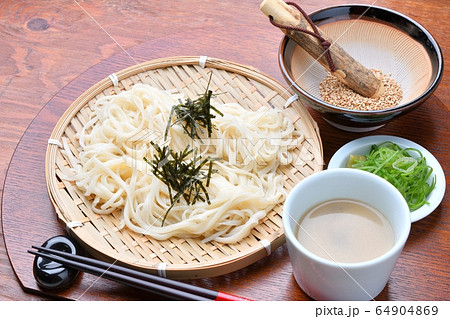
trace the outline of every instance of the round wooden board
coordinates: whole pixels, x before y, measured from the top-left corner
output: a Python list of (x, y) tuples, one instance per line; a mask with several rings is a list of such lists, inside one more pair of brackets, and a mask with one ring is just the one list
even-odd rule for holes
[[(10, 263), (19, 283), (25, 291), (58, 299), (83, 300), (159, 300), (161, 296), (126, 287), (108, 280), (84, 273), (68, 288), (55, 291), (43, 290), (36, 284), (32, 270), (33, 256), (26, 251), (33, 245), (40, 245), (50, 237), (66, 233), (65, 225), (60, 223), (47, 191), (45, 175), (45, 159), (48, 140), (55, 126), (63, 114), (76, 99), (93, 85), (113, 73), (136, 64), (165, 56), (190, 55), (206, 55), (235, 61), (254, 66), (265, 73), (275, 75), (280, 82), (282, 80), (275, 54), (282, 36), (269, 25), (265, 28), (259, 26), (251, 27), (251, 36), (241, 38), (241, 25), (233, 25), (216, 29), (214, 39), (216, 45), (211, 46), (209, 41), (198, 41), (204, 37), (204, 30), (200, 29), (166, 38), (158, 38), (142, 44), (110, 57), (83, 72), (51, 99), (33, 120), (20, 140), (9, 165), (5, 181), (2, 202), (2, 227), (6, 250)], [(293, 281), (286, 247), (283, 245), (268, 256), (232, 274), (210, 278), (191, 280), (193, 284), (262, 300), (309, 299)], [(258, 44), (258, 50), (254, 50), (255, 38), (266, 36), (272, 32), (272, 36)], [(284, 288), (271, 291), (261, 287), (276, 284)], [(241, 40), (236, 42), (230, 47), (230, 41), (237, 38)], [(265, 274), (265, 269), (270, 269), (271, 277)]]
[[(68, 228), (70, 232), (90, 253), (98, 258), (107, 260), (152, 273), (178, 279), (188, 279), (218, 276), (243, 268), (269, 254), (284, 242), (284, 234), (282, 226), (282, 208), (279, 204), (263, 218), (247, 237), (234, 244), (223, 244), (213, 241), (204, 243), (201, 238), (172, 238), (165, 240), (156, 240), (150, 236), (136, 233), (128, 228), (120, 228), (120, 214), (96, 214), (92, 211), (90, 198), (86, 198), (74, 183), (63, 179), (71, 165), (70, 157), (66, 155), (68, 150), (75, 159), (80, 148), (77, 135), (89, 120), (93, 104), (100, 98), (106, 95), (114, 95), (129, 89), (134, 85), (140, 83), (148, 84), (164, 90), (175, 90), (190, 98), (194, 99), (205, 91), (208, 84), (219, 104), (236, 102), (246, 109), (255, 110), (263, 106), (278, 109), (292, 121), (301, 138), (293, 150), (295, 161), (291, 164), (279, 167), (279, 172), (285, 176), (285, 189), (288, 193), (294, 185), (307, 176), (322, 169), (323, 157), (322, 146), (316, 123), (299, 101), (290, 99), (294, 94), (274, 79), (249, 66), (211, 57), (201, 56), (179, 56), (153, 60), (129, 67), (103, 79), (87, 90), (76, 99), (63, 115), (55, 127), (47, 150), (46, 165), (46, 176), (50, 197), (55, 206), (58, 216), (65, 225), (76, 225)], [(61, 146), (64, 140), (68, 142), (68, 147), (63, 153)], [(145, 139), (146, 133), (140, 139)]]

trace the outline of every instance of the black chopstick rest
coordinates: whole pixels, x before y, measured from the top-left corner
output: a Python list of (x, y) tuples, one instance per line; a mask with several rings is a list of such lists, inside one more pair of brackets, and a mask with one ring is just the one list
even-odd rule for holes
[[(72, 283), (79, 274), (79, 270), (73, 269), (55, 261), (49, 259), (43, 256), (35, 256), (33, 264), (33, 274), (39, 286), (45, 289), (55, 290), (66, 287)], [(81, 249), (79, 245), (66, 236), (56, 236), (47, 240), (42, 246), (43, 247), (65, 252), (72, 254), (81, 254)]]

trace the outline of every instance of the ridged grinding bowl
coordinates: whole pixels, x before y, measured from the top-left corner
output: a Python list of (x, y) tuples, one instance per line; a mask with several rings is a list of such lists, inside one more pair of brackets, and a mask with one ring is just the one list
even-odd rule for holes
[(314, 12), (309, 15), (316, 25), (330, 38), (341, 46), (350, 55), (367, 68), (380, 70), (385, 74), (389, 75), (402, 87), (403, 97), (398, 106), (389, 109), (369, 111), (353, 110), (328, 104), (321, 99), (319, 88), (319, 84), (327, 75), (326, 69), (312, 58), (306, 51), (286, 36), (282, 40), (279, 50), (279, 66), (285, 79), (298, 95), (303, 104), (321, 113), (322, 117), (330, 124), (343, 130), (358, 132), (371, 131), (379, 128), (391, 120), (413, 110), (423, 103), (433, 92), (437, 87), (443, 75), (443, 57), (439, 45), (428, 31), (414, 20), (398, 12), (386, 8), (355, 4), (329, 7)]

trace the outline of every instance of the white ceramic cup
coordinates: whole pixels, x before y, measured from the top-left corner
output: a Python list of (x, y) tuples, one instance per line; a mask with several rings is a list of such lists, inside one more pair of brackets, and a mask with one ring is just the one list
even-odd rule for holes
[[(405, 199), (395, 187), (382, 178), (370, 173), (356, 169), (344, 168), (326, 170), (312, 174), (297, 184), (289, 193), (283, 208), (283, 223), (287, 245), (294, 276), (301, 289), (312, 298), (316, 300), (372, 300), (384, 289), (405, 244), (411, 228), (410, 211)], [(354, 263), (339, 263), (317, 256), (302, 246), (296, 237), (299, 220), (311, 209), (321, 203), (333, 199), (351, 199), (360, 201), (373, 207), (382, 213), (389, 221), (394, 231), (395, 240), (392, 248), (382, 255), (372, 260)]]

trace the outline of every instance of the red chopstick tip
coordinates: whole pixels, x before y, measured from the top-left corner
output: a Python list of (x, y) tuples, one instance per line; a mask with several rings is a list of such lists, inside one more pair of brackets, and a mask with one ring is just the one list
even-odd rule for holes
[(216, 301), (253, 301), (253, 300), (246, 298), (230, 294), (222, 292), (219, 291), (215, 300)]

